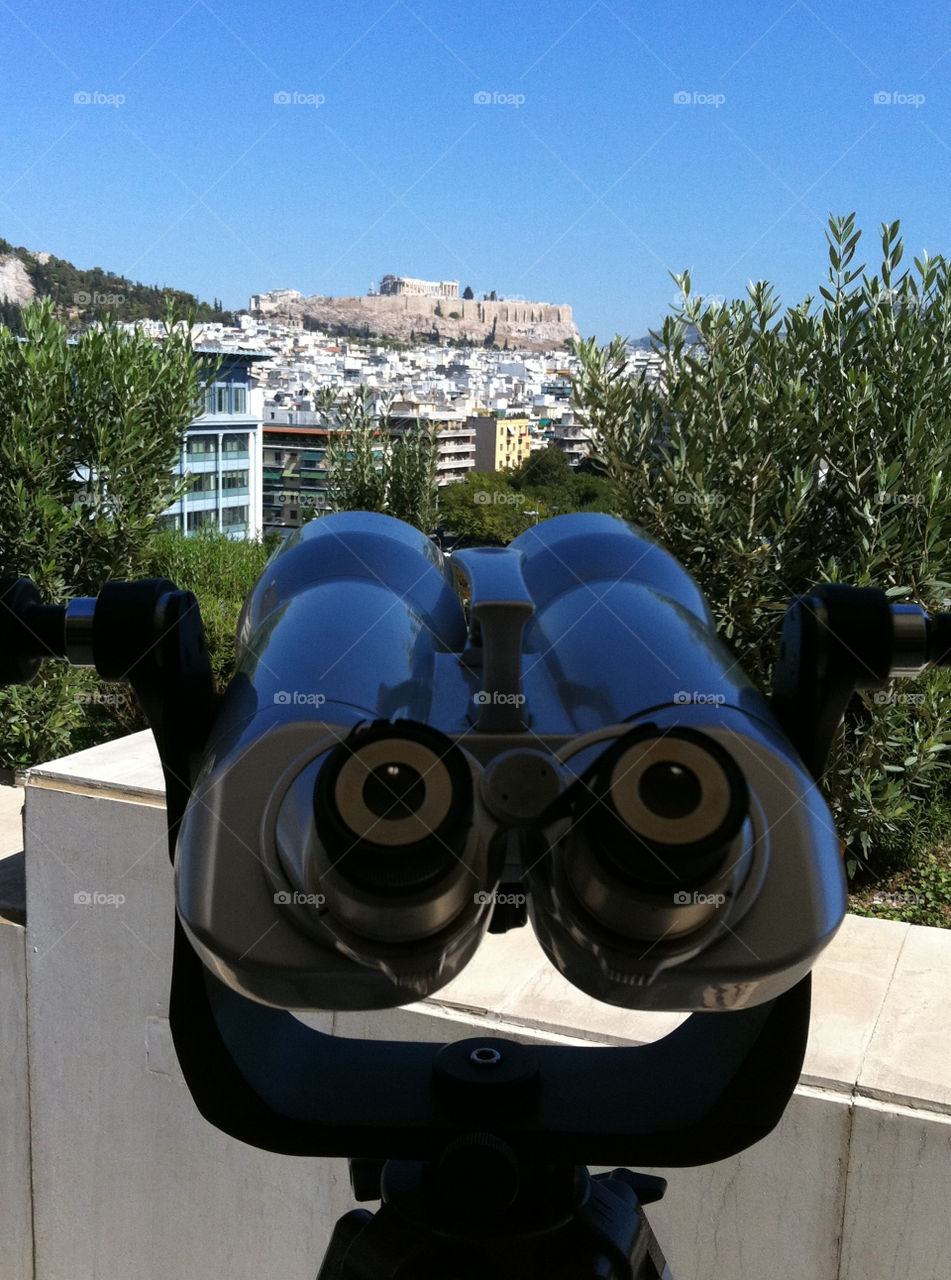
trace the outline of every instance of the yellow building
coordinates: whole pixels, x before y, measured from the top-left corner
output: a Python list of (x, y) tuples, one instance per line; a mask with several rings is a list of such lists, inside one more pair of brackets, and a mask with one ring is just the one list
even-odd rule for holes
[(528, 418), (500, 418), (481, 416), (470, 416), (465, 426), (474, 428), (476, 437), (475, 462), (474, 470), (480, 472), (499, 471), (517, 466), (529, 455), (531, 447)]

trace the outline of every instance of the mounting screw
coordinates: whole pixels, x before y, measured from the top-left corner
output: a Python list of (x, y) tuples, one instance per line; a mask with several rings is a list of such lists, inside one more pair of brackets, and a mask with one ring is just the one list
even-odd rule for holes
[(473, 1050), (469, 1056), (471, 1062), (478, 1066), (493, 1066), (502, 1061), (502, 1054), (497, 1050), (484, 1045)]

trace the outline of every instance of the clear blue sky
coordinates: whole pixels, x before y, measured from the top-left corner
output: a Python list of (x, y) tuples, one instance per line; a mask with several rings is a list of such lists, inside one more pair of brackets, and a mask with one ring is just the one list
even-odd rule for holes
[(816, 290), (825, 269), (824, 223), (829, 213), (857, 211), (868, 262), (874, 263), (880, 222), (901, 218), (907, 251), (951, 252), (951, 6), (934, 2), (636, 3), (625, 0), (487, 0), (352, 0), (348, 3), (168, 0), (49, 4), (47, 0), (0, 0), (0, 235), (16, 244), (243, 307), (251, 293), (288, 286), (309, 293), (357, 295), (387, 272), (460, 281), (480, 291), (572, 304), (582, 334), (640, 336), (660, 322), (675, 292), (667, 271), (691, 267), (696, 291), (733, 297), (752, 279), (769, 278), (789, 304)]

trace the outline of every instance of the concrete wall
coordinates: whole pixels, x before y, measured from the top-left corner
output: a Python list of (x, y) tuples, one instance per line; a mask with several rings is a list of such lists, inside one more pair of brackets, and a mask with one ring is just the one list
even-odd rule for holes
[[(332, 1222), (350, 1204), (346, 1162), (278, 1157), (240, 1144), (207, 1125), (196, 1112), (175, 1060), (167, 1019), (173, 914), (172, 874), (167, 857), (164, 808), (131, 786), (105, 787), (101, 770), (90, 795), (56, 789), (35, 778), (26, 792), (32, 1139), (36, 1280), (254, 1280), (273, 1275), (286, 1280), (313, 1280)], [(0, 1269), (5, 1280), (31, 1273)]]
[[(147, 734), (32, 771), (27, 792), (28, 942), (36, 1280), (177, 1280), (313, 1279), (333, 1221), (351, 1204), (344, 1162), (273, 1157), (225, 1138), (198, 1117), (177, 1068), (168, 1032), (166, 996), (170, 963), (172, 885), (165, 851), (161, 783)], [(945, 1278), (951, 1253), (951, 1010), (945, 995), (951, 963), (951, 932), (850, 918), (817, 967), (812, 1035), (801, 1084), (775, 1133), (735, 1158), (695, 1170), (658, 1170), (670, 1179), (667, 1198), (648, 1213), (678, 1280), (876, 1280)], [(550, 1043), (642, 1043), (667, 1033), (680, 1016), (634, 1014), (590, 1002), (546, 963), (528, 930), (488, 940), (468, 968), (435, 999), (386, 1013), (323, 1016), (337, 1034), (447, 1041), (483, 1032)], [(0, 1270), (4, 1278), (32, 1277), (21, 1194), (20, 1259)], [(16, 1014), (15, 999), (2, 1007), (5, 1050)], [(25, 1168), (22, 1135), (11, 1187)]]
[(0, 917), (0, 1114), (2, 1118), (0, 1172), (0, 1276), (32, 1278), (33, 1235), (32, 1229), (29, 1088), (28, 1084), (25, 929), (20, 925)]

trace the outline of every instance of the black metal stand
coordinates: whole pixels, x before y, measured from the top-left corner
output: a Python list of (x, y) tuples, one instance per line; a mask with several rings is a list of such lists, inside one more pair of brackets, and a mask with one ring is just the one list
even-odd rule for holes
[[(319, 1280), (671, 1280), (642, 1208), (663, 1195), (665, 1181), (622, 1169), (592, 1178), (583, 1166), (625, 1163), (670, 1167), (706, 1164), (743, 1150), (775, 1127), (797, 1082), (806, 1042), (810, 999), (809, 977), (769, 1003), (738, 1011), (695, 1014), (663, 1040), (637, 1048), (526, 1047), (508, 1041), (479, 1039), (446, 1045), (341, 1040), (306, 1028), (288, 1013), (249, 1001), (207, 971), (177, 921), (169, 1017), (179, 1062), (198, 1109), (217, 1128), (262, 1149), (300, 1155), (346, 1155), (357, 1200), (383, 1202), (377, 1214), (355, 1209), (337, 1223)], [(195, 598), (165, 581), (107, 585), (97, 601), (74, 601), (68, 610), (42, 604), (28, 580), (0, 580), (0, 684), (29, 682), (43, 658), (56, 656), (94, 665), (104, 679), (130, 680), (152, 724), (165, 772), (170, 855), (214, 716), (214, 690)], [(934, 665), (951, 665), (951, 618), (890, 609), (883, 593), (825, 587), (794, 602), (788, 614), (775, 684), (773, 711), (815, 776), (821, 775), (832, 734), (853, 691)]]
[(665, 1181), (622, 1169), (592, 1177), (583, 1167), (555, 1166), (519, 1167), (511, 1152), (490, 1135), (471, 1134), (451, 1145), (438, 1165), (390, 1162), (376, 1172), (376, 1194), (369, 1195), (368, 1170), (351, 1169), (356, 1198), (384, 1199), (376, 1214), (354, 1209), (338, 1221), (317, 1280), (517, 1280), (541, 1276), (548, 1280), (659, 1280), (671, 1276), (641, 1206), (662, 1197)]

